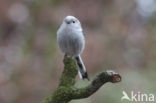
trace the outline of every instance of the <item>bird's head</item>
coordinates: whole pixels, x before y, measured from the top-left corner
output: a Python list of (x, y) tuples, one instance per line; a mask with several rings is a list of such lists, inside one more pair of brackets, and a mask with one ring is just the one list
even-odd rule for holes
[(74, 29), (81, 29), (81, 23), (80, 22), (76, 17), (72, 16), (69, 16), (65, 17), (65, 18), (63, 22), (67, 27), (70, 27)]

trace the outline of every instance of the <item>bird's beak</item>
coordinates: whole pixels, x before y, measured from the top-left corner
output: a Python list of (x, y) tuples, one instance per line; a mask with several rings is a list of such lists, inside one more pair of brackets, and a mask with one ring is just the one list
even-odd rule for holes
[(67, 24), (70, 24), (70, 21), (66, 21)]
[(67, 19), (63, 20), (67, 23), (65, 24), (70, 24), (70, 20)]

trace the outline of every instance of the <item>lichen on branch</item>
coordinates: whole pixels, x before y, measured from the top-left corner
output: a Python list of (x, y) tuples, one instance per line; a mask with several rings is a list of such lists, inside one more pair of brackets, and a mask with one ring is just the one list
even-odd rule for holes
[(88, 86), (82, 88), (78, 88), (74, 87), (75, 81), (76, 76), (78, 72), (76, 62), (70, 57), (68, 57), (64, 59), (64, 70), (61, 76), (58, 88), (51, 94), (45, 99), (44, 99), (42, 103), (67, 103), (73, 99), (79, 99), (86, 98), (93, 94), (94, 93), (103, 85), (108, 82), (115, 83), (120, 82), (121, 80), (121, 76), (113, 71), (109, 71), (103, 72), (98, 74)]

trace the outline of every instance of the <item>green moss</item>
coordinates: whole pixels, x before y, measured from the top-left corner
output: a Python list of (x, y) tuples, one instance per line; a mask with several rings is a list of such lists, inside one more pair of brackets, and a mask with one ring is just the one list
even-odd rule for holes
[(72, 99), (85, 98), (89, 96), (90, 92), (91, 91), (87, 91), (89, 90), (89, 86), (86, 86), (86, 87), (78, 89), (78, 88), (73, 89), (72, 87)]
[(75, 82), (75, 78), (78, 72), (76, 62), (71, 58), (66, 58), (65, 60), (64, 58), (64, 63), (65, 67), (64, 65), (64, 70), (61, 77), (59, 86), (73, 86)]
[(65, 59), (64, 60), (64, 70), (61, 77), (59, 87), (50, 95), (41, 103), (66, 103), (70, 101), (72, 96), (73, 91), (72, 90), (74, 89), (72, 89), (75, 83), (75, 78), (78, 72), (76, 62), (70, 57)]
[(50, 95), (41, 102), (43, 103), (52, 103), (53, 95), (52, 93), (51, 95)]
[(55, 92), (52, 93), (54, 94), (47, 96), (49, 97), (45, 99), (42, 103), (65, 103), (69, 102), (72, 98), (71, 99), (72, 91), (71, 92), (72, 89), (68, 87), (61, 86), (57, 88)]
[(66, 101), (66, 102), (71, 100), (71, 98), (69, 94), (71, 94), (70, 90), (71, 92), (70, 88), (61, 86), (61, 87), (58, 88), (54, 94), (53, 98), (56, 98), (54, 99), (53, 99), (53, 103), (61, 103)]
[(109, 72), (103, 72), (96, 76), (96, 77), (89, 85), (82, 88), (78, 88), (74, 87), (75, 82), (75, 78), (78, 72), (76, 62), (71, 58), (68, 58), (64, 59), (64, 70), (61, 77), (60, 81), (59, 86), (54, 92), (45, 99), (42, 103), (67, 103), (73, 99), (79, 99), (86, 98), (93, 94), (94, 93), (105, 83), (109, 82), (110, 80), (110, 78), (112, 74), (109, 74), (113, 72), (111, 72), (107, 73)]

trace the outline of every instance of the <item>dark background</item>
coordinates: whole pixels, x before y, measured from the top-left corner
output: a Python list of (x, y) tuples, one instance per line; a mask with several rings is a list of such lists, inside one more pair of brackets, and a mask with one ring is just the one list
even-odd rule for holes
[[(68, 15), (72, 15), (76, 17), (81, 21), (86, 37), (86, 46), (82, 56), (90, 77), (92, 78), (99, 72), (111, 69), (121, 74), (123, 79), (121, 83), (115, 84), (109, 83), (105, 85), (93, 95), (86, 99), (72, 101), (69, 103), (121, 103), (122, 91), (126, 91), (129, 95), (131, 91), (138, 92), (156, 94), (156, 53), (156, 0), (0, 0), (0, 103), (40, 103), (46, 96), (57, 88), (58, 82), (63, 68), (63, 64), (62, 62), (63, 56), (58, 50), (56, 38), (56, 32), (63, 20)], [(77, 78), (76, 86), (82, 87), (88, 84), (87, 80), (84, 81)]]

